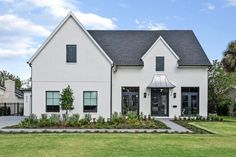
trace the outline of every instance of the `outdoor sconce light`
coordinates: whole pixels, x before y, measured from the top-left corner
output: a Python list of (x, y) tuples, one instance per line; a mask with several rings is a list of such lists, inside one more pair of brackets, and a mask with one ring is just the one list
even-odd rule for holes
[(174, 92), (173, 97), (176, 98), (176, 93), (175, 94)]
[(147, 94), (147, 93), (145, 91), (144, 96), (145, 99)]

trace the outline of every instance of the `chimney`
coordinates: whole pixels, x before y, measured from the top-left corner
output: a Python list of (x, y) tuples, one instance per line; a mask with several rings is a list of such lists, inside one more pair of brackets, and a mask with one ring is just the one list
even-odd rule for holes
[(6, 92), (15, 92), (15, 81), (9, 80), (5, 80), (5, 84)]

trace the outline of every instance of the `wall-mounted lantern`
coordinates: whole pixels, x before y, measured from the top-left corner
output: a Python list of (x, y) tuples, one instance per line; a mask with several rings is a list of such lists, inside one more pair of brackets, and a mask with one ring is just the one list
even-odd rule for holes
[(144, 98), (146, 98), (147, 94), (148, 93), (144, 92)]
[(173, 97), (176, 98), (176, 93), (175, 94), (174, 92)]

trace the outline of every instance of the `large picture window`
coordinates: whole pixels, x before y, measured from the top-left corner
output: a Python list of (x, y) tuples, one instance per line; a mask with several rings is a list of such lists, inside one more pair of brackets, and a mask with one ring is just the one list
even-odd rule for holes
[(77, 61), (77, 46), (75, 45), (66, 45), (66, 62), (69, 63), (76, 63)]
[(46, 91), (46, 112), (58, 112), (60, 111), (60, 107), (59, 103), (60, 99), (60, 92), (58, 91)]
[(97, 91), (84, 91), (83, 95), (83, 99), (84, 109), (83, 107), (84, 112), (97, 112)]

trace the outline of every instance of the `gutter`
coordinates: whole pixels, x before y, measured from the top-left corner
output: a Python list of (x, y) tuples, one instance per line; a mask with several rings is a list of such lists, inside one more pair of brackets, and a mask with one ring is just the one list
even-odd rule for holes
[(30, 116), (32, 113), (32, 103), (33, 93), (33, 89), (32, 91), (33, 87), (32, 74), (32, 64), (28, 62), (27, 62), (29, 65), (31, 69), (31, 95), (30, 102), (31, 100), (30, 107)]
[(112, 74), (114, 66), (114, 65), (113, 63), (111, 67), (110, 80), (110, 120), (112, 117)]

